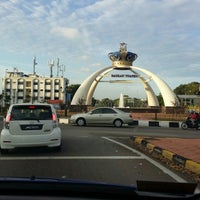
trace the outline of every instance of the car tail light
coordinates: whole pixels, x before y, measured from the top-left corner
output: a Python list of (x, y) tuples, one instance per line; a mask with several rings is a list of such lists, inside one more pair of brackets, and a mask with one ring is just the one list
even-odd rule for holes
[(54, 124), (53, 126), (54, 128), (57, 127), (57, 122), (56, 124), (57, 120), (56, 115), (55, 113), (52, 113), (52, 120)]
[(9, 114), (6, 116), (5, 123), (5, 128), (8, 129), (9, 129), (9, 125), (11, 118), (11, 114)]
[(56, 121), (56, 117), (55, 113), (52, 113), (52, 120), (55, 121)]

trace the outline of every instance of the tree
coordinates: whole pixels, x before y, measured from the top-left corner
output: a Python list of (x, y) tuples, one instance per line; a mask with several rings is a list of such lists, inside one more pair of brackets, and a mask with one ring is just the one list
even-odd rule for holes
[(100, 106), (104, 106), (113, 107), (114, 103), (112, 102), (114, 101), (108, 98), (105, 98), (100, 101), (99, 99), (98, 104), (99, 108)]
[(162, 96), (160, 92), (159, 95), (157, 97), (158, 101), (160, 106), (164, 106), (164, 101)]
[(174, 93), (177, 95), (195, 95), (199, 94), (199, 83), (197, 82), (193, 82), (186, 84), (182, 84), (177, 87), (174, 89)]
[(98, 102), (97, 101), (93, 96), (92, 99), (92, 104), (91, 102), (92, 106), (96, 106), (94, 105)]
[(71, 95), (71, 99), (73, 99), (73, 97), (77, 90), (80, 86), (80, 84), (71, 84), (73, 85), (69, 85), (66, 89), (67, 93), (70, 93)]

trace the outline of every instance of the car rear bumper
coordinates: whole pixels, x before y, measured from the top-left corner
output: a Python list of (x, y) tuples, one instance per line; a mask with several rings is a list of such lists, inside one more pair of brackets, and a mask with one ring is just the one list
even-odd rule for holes
[(9, 133), (9, 130), (5, 129), (3, 129), (1, 133), (1, 137), (0, 141), (1, 149), (13, 149), (17, 147), (33, 147), (42, 146), (53, 147), (60, 146), (61, 144), (61, 132), (60, 128), (55, 128), (50, 134), (36, 135), (13, 135)]

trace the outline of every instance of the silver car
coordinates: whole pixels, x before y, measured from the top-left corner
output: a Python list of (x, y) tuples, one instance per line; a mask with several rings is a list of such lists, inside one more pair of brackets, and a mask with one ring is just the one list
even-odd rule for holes
[(134, 121), (133, 120), (130, 113), (127, 113), (118, 109), (109, 107), (99, 107), (87, 113), (85, 113), (75, 114), (71, 116), (70, 121), (71, 124), (76, 124), (79, 126), (83, 126), (89, 124), (110, 124), (115, 126), (116, 127), (120, 127), (124, 124), (130, 124)]
[(0, 137), (0, 141), (1, 153), (6, 153), (9, 149), (13, 149), (17, 147), (33, 147), (42, 146), (53, 147), (56, 149), (60, 149), (61, 145), (61, 130), (58, 125), (58, 121), (55, 109), (52, 105), (43, 103), (44, 104), (29, 104), (23, 103), (25, 104), (15, 104), (11, 105), (7, 113), (4, 124), (4, 128), (2, 129)]

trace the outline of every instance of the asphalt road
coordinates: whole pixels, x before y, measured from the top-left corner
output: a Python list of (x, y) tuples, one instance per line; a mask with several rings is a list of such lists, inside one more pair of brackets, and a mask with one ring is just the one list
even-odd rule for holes
[(53, 150), (44, 148), (23, 149), (19, 149), (9, 153), (8, 155), (0, 155), (0, 176), (30, 177), (32, 176), (41, 177), (58, 178), (77, 179), (122, 184), (136, 184), (136, 180), (172, 181), (184, 182), (185, 180), (181, 174), (176, 174), (157, 162), (135, 150), (131, 146), (129, 139), (132, 135), (142, 135), (156, 136), (158, 135), (163, 137), (170, 136), (188, 137), (188, 133), (192, 137), (200, 137), (200, 132), (193, 130), (182, 131), (181, 129), (173, 128), (147, 127), (124, 127), (120, 128), (110, 127), (80, 127), (62, 124), (62, 140), (63, 146), (61, 152), (57, 152)]

